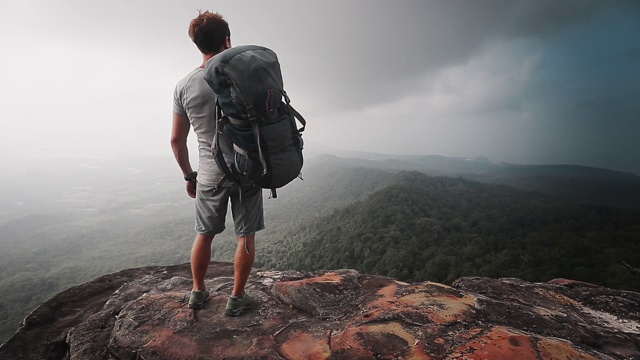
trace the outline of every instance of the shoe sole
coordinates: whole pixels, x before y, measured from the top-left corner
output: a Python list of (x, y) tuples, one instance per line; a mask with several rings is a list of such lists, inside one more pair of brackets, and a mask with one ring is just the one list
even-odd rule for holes
[(245, 306), (247, 307), (242, 307), (238, 309), (235, 310), (231, 309), (226, 309), (225, 311), (225, 315), (230, 316), (237, 316), (241, 315), (243, 311), (250, 308), (250, 306)]
[(187, 306), (191, 309), (197, 310), (198, 309), (202, 309), (204, 306), (204, 302), (202, 303), (197, 304), (195, 303), (191, 303)]

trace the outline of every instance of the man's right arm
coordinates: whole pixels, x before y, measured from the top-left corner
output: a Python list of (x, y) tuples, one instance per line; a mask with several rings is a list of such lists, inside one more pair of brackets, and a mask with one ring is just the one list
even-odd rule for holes
[[(173, 117), (171, 139), (171, 145), (173, 153), (185, 177), (189, 176), (193, 171), (189, 159), (189, 154), (187, 144), (187, 139), (190, 128), (190, 123), (188, 117), (185, 115), (173, 113)], [(195, 197), (196, 182), (187, 181), (186, 187), (188, 195), (191, 197)]]

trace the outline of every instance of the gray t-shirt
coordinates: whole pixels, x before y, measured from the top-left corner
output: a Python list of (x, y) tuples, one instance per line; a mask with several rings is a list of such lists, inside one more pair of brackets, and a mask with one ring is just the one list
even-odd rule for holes
[[(196, 68), (177, 84), (174, 92), (173, 109), (174, 113), (187, 116), (197, 137), (199, 156), (198, 174), (197, 181), (209, 186), (216, 186), (223, 175), (216, 163), (211, 149), (215, 133), (215, 106), (216, 98), (214, 93), (204, 80), (202, 68)], [(222, 136), (220, 140), (223, 153), (228, 164), (232, 164), (232, 144), (228, 137)]]

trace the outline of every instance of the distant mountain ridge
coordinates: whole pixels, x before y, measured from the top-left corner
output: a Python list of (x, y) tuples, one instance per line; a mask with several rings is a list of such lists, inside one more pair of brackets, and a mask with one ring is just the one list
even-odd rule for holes
[(339, 166), (372, 168), (387, 171), (416, 171), (435, 176), (454, 176), (487, 183), (504, 184), (522, 190), (539, 192), (575, 204), (605, 204), (619, 207), (640, 209), (640, 176), (632, 173), (575, 165), (523, 165), (504, 163), (494, 163), (483, 157), (478, 157), (474, 159), (454, 158), (435, 155), (421, 156), (387, 156), (379, 154), (371, 155), (367, 158), (341, 158), (326, 154), (318, 157), (315, 161), (338, 164)]
[(341, 157), (329, 154), (318, 155), (317, 159), (329, 159), (344, 164), (375, 168), (412, 170), (423, 170), (428, 173), (432, 171), (444, 175), (456, 175), (470, 173), (493, 172), (501, 172), (532, 176), (541, 176), (545, 175), (554, 176), (582, 177), (616, 179), (640, 182), (640, 176), (634, 173), (579, 165), (565, 164), (527, 165), (502, 162), (493, 162), (484, 157), (467, 158), (449, 157), (438, 155), (398, 155), (370, 154), (364, 153), (362, 157)]
[(349, 151), (334, 149), (325, 149), (325, 152), (314, 152), (313, 157), (331, 156), (332, 157), (346, 159), (357, 159), (369, 161), (399, 161), (407, 164), (422, 165), (425, 169), (429, 168), (434, 171), (440, 171), (449, 175), (456, 173), (474, 172), (499, 168), (528, 168), (532, 169), (539, 168), (552, 168), (560, 169), (567, 168), (576, 171), (565, 175), (579, 175), (580, 172), (586, 174), (598, 176), (605, 175), (612, 175), (615, 177), (627, 177), (631, 179), (640, 180), (640, 175), (632, 172), (608, 169), (591, 166), (570, 164), (523, 164), (491, 161), (490, 159), (484, 156), (466, 157), (457, 157), (438, 155), (404, 155), (357, 151)]

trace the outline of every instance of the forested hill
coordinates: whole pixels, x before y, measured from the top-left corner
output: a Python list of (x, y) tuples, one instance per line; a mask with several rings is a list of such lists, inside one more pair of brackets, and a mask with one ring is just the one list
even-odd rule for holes
[(492, 162), (482, 157), (471, 159), (446, 157), (433, 155), (425, 156), (396, 156), (378, 154), (363, 158), (341, 158), (325, 155), (322, 161), (340, 166), (361, 167), (390, 171), (419, 171), (428, 175), (461, 177), (480, 182), (496, 184), (505, 184), (521, 190), (538, 192), (552, 196), (565, 203), (580, 204), (604, 204), (619, 207), (640, 209), (640, 176), (631, 173), (576, 165), (524, 165)]
[(303, 270), (353, 268), (363, 272), (386, 275), (408, 281), (434, 281), (448, 283), (462, 276), (516, 277), (532, 281), (546, 281), (559, 276), (621, 289), (640, 291), (640, 222), (640, 211), (619, 209), (607, 206), (563, 205), (538, 194), (519, 191), (503, 185), (492, 185), (451, 177), (433, 177), (417, 172), (400, 172), (389, 184), (364, 199), (281, 234), (283, 241), (269, 247), (262, 267)]
[(283, 188), (278, 190), (279, 198), (275, 200), (265, 198), (264, 205), (268, 223), (273, 224), (291, 223), (292, 220), (305, 222), (310, 217), (316, 217), (336, 208), (343, 207), (355, 201), (363, 199), (374, 191), (382, 187), (393, 179), (394, 173), (390, 171), (361, 166), (353, 166), (339, 158), (324, 156), (313, 160), (303, 168), (302, 180), (295, 180)]

